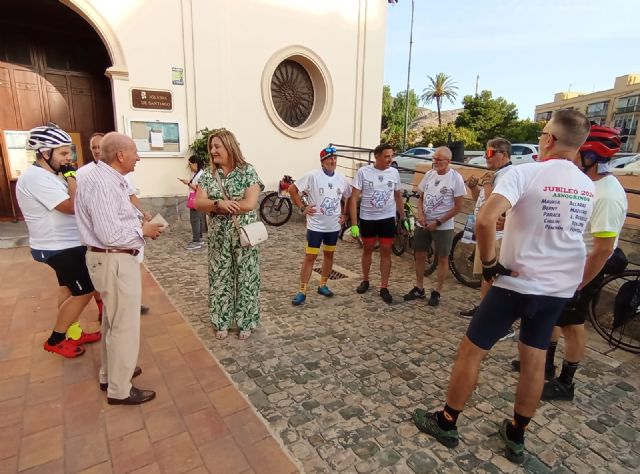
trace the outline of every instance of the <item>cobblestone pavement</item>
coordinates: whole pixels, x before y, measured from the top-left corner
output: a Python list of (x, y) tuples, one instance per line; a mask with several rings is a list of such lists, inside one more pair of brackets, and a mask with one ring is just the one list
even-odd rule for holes
[[(261, 295), (262, 327), (245, 343), (232, 336), (223, 342), (215, 340), (207, 312), (206, 249), (190, 252), (184, 249), (190, 234), (188, 223), (178, 222), (160, 239), (148, 246), (146, 263), (209, 348), (307, 472), (381, 472), (385, 473), (434, 472), (637, 472), (640, 467), (640, 358), (620, 351), (611, 352), (597, 334), (590, 332), (587, 358), (576, 375), (577, 386), (575, 402), (542, 403), (528, 430), (526, 445), (529, 454), (521, 468), (503, 458), (498, 424), (512, 413), (517, 374), (510, 371), (510, 360), (517, 354), (515, 341), (499, 342), (483, 364), (478, 387), (460, 419), (461, 446), (451, 451), (415, 429), (409, 415), (415, 407), (437, 408), (443, 405), (447, 383), (456, 348), (469, 323), (456, 314), (477, 300), (478, 292), (448, 280), (439, 308), (429, 308), (424, 301), (405, 303), (400, 296), (413, 286), (412, 256), (393, 257), (391, 288), (395, 303), (387, 307), (378, 296), (379, 272), (372, 271), (372, 290), (360, 296), (354, 290), (358, 283), (360, 249), (354, 243), (339, 243), (334, 268), (349, 277), (329, 283), (337, 295), (329, 300), (311, 291), (303, 307), (293, 307), (289, 301), (297, 290), (299, 269), (304, 252), (304, 224), (291, 222), (280, 228), (269, 228), (270, 239), (261, 249), (262, 291)], [(561, 364), (562, 346), (560, 342), (556, 363)], [(434, 282), (427, 277), (426, 290)]]

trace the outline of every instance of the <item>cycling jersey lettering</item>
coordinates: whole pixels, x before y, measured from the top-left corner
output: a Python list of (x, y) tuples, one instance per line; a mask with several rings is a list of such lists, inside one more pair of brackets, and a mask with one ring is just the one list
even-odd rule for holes
[[(564, 227), (561, 223), (563, 215), (562, 209), (569, 210), (568, 229), (571, 232), (577, 232), (582, 233), (588, 218), (588, 204), (594, 195), (589, 191), (563, 187), (559, 186), (544, 186), (544, 191), (553, 193), (550, 199), (546, 198), (541, 200), (543, 218), (543, 222), (546, 230), (558, 230), (563, 231)], [(561, 206), (562, 202), (567, 203), (568, 199), (568, 207)]]

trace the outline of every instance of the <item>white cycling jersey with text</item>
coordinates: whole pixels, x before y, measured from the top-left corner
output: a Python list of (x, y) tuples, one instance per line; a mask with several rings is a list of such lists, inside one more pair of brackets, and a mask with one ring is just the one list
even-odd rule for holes
[(506, 198), (512, 206), (507, 214), (499, 261), (503, 266), (519, 273), (518, 277), (499, 276), (494, 286), (516, 291), (523, 294), (532, 294), (568, 298), (572, 297), (582, 278), (586, 254), (583, 235), (592, 212), (595, 189), (593, 182), (569, 160), (551, 159), (544, 162), (525, 164), (515, 167), (503, 176), (493, 192)]
[[(450, 169), (443, 175), (438, 174), (436, 170), (431, 170), (427, 172), (417, 187), (423, 194), (423, 209), (427, 223), (432, 223), (439, 219), (451, 210), (454, 206), (454, 198), (466, 195), (466, 189), (463, 177), (455, 169)], [(445, 230), (454, 229), (454, 219), (444, 220), (437, 230)]]
[(378, 170), (372, 164), (359, 169), (353, 183), (353, 187), (361, 191), (360, 218), (367, 220), (380, 220), (390, 218), (396, 216), (396, 206), (394, 193), (400, 186), (400, 177), (398, 172), (395, 168), (391, 167), (384, 170)]
[(342, 174), (338, 172), (334, 172), (333, 176), (329, 176), (321, 169), (319, 169), (307, 174), (295, 182), (295, 186), (301, 192), (307, 193), (308, 205), (315, 205), (315, 213), (311, 215), (307, 215), (307, 229), (319, 232), (334, 232), (340, 230), (339, 218), (341, 214), (341, 199), (348, 198), (351, 194), (351, 185), (348, 179)]

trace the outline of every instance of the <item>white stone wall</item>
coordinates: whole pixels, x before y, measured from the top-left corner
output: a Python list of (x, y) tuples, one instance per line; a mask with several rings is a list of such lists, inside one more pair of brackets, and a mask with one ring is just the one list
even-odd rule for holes
[[(127, 131), (127, 120), (180, 121), (184, 150), (175, 157), (144, 156), (136, 169), (134, 179), (142, 197), (186, 194), (186, 187), (175, 178), (186, 176), (186, 146), (201, 128), (225, 127), (235, 133), (248, 160), (255, 165), (267, 188), (273, 189), (283, 173), (298, 176), (318, 165), (318, 151), (329, 142), (371, 147), (378, 143), (382, 93), (387, 1), (378, 0), (62, 0), (90, 21), (102, 36), (114, 60), (111, 72), (117, 130)], [(333, 93), (326, 121), (307, 138), (294, 138), (283, 133), (272, 123), (263, 105), (262, 78), (264, 67), (278, 50), (298, 46), (310, 50), (326, 67)], [(170, 90), (173, 94), (173, 110), (169, 112), (132, 110), (130, 88)], [(171, 67), (182, 67), (185, 71), (185, 86), (171, 84)]]

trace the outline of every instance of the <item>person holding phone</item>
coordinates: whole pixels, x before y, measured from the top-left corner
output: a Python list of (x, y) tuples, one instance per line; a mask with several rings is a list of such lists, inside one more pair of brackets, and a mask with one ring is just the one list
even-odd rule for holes
[(190, 222), (192, 230), (192, 241), (186, 247), (187, 250), (196, 250), (202, 248), (204, 244), (202, 237), (207, 230), (205, 214), (195, 209), (195, 196), (197, 189), (199, 180), (203, 172), (204, 162), (201, 158), (196, 155), (192, 155), (188, 160), (188, 165), (192, 175), (190, 179), (180, 178), (177, 179), (189, 187), (189, 195), (187, 205), (190, 210)]

